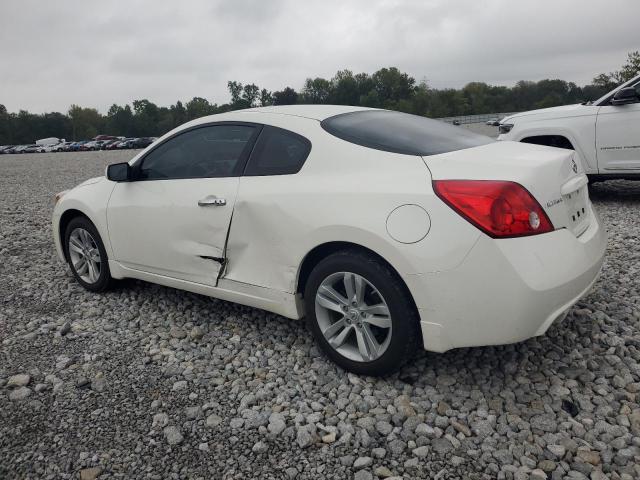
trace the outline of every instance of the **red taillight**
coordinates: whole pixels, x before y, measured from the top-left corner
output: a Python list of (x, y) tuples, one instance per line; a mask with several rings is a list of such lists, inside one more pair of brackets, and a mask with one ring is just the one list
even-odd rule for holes
[(473, 180), (433, 180), (434, 191), (441, 199), (462, 216), (490, 236), (496, 238), (501, 238), (534, 235), (553, 231), (553, 225), (540, 205), (530, 193), (518, 183), (507, 181)]

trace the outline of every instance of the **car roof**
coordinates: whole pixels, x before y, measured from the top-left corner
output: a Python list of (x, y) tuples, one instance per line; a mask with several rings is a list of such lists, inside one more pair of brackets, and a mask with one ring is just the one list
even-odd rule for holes
[(321, 121), (327, 118), (344, 113), (357, 111), (372, 110), (371, 108), (339, 105), (284, 105), (282, 106), (273, 106), (252, 108), (232, 111), (219, 114), (201, 117), (185, 124), (182, 126), (193, 126), (218, 121), (231, 120), (240, 121), (243, 115), (252, 114), (276, 114), (301, 117)]
[(350, 112), (364, 110), (369, 110), (372, 108), (340, 105), (317, 105), (298, 104), (294, 105), (270, 106), (246, 109), (238, 111), (237, 113), (260, 113), (279, 114), (304, 117), (321, 121), (329, 117)]

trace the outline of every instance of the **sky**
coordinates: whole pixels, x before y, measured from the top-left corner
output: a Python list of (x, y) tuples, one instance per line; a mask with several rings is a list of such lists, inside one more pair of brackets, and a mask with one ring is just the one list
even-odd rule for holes
[(113, 102), (122, 105), (144, 97), (162, 106), (199, 96), (219, 104), (228, 102), (227, 81), (234, 80), (277, 91), (289, 85), (299, 91), (308, 77), (330, 78), (340, 69), (371, 73), (382, 67), (395, 66), (435, 88), (460, 87), (473, 80), (498, 85), (512, 85), (517, 81), (559, 78), (585, 85), (597, 74), (619, 69), (630, 51), (640, 50), (640, 1), (636, 0), (415, 0), (56, 0), (0, 0), (0, 101), (10, 112), (23, 109), (36, 113), (67, 110), (71, 104), (97, 108), (104, 114)]

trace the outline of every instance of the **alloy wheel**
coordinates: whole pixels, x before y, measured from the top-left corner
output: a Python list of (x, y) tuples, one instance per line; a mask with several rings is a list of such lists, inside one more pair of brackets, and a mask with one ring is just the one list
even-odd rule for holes
[(78, 227), (73, 230), (69, 236), (68, 249), (71, 263), (77, 275), (85, 282), (89, 284), (96, 283), (99, 279), (101, 273), (102, 261), (98, 246), (92, 235), (85, 229)]
[(361, 362), (371, 362), (382, 356), (388, 347), (391, 340), (392, 330), (391, 316), (387, 303), (376, 287), (363, 276), (349, 272), (336, 272), (324, 279), (318, 288), (315, 299), (316, 318), (321, 331), (328, 344), (341, 355), (351, 360)]

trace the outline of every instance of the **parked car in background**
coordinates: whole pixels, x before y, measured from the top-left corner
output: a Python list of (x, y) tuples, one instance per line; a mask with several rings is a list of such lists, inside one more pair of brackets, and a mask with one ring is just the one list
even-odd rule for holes
[(13, 152), (14, 153), (19, 154), (24, 152), (22, 151), (30, 145), (26, 145), (22, 144), (23, 145), (18, 145), (14, 147)]
[(57, 144), (53, 144), (49, 145), (38, 145), (37, 153), (47, 153), (55, 151), (55, 146), (56, 148)]
[(80, 146), (80, 150), (82, 151), (86, 151), (95, 150), (96, 141), (95, 140), (91, 140), (86, 142)]
[(561, 106), (525, 112), (506, 117), (499, 122), (499, 140), (506, 140), (545, 145), (567, 149), (575, 150), (576, 157), (592, 181), (611, 179), (640, 179), (640, 74), (595, 101), (581, 104)]
[(12, 145), (3, 145), (5, 146), (0, 146), (0, 154), (6, 154), (13, 153), (13, 149), (16, 147)]
[(127, 149), (132, 148), (131, 145), (131, 141), (135, 140), (135, 138), (133, 137), (127, 137), (119, 143), (117, 144), (116, 148), (119, 149)]
[(108, 150), (112, 150), (119, 149), (121, 144), (127, 140), (124, 137), (114, 141), (106, 146), (107, 151)]
[(68, 147), (68, 151), (80, 151), (83, 145), (89, 141), (87, 140), (81, 140), (83, 141), (78, 141), (74, 142)]
[(66, 141), (68, 142), (64, 142), (57, 145), (55, 149), (56, 152), (66, 152), (70, 150), (71, 144), (72, 146), (74, 142)]
[(107, 140), (102, 143), (101, 148), (103, 150), (111, 149), (109, 148), (112, 144), (113, 145), (118, 143), (122, 140), (118, 139), (110, 139), (112, 140)]
[(140, 149), (145, 148), (151, 144), (152, 144), (155, 139), (155, 137), (138, 137), (140, 138), (135, 138), (129, 142), (130, 147), (128, 148), (136, 149)]
[(44, 148), (43, 147), (39, 145), (34, 144), (32, 145), (28, 145), (20, 152), (23, 153), (40, 153), (40, 149)]
[(56, 250), (81, 286), (91, 291), (104, 291), (116, 278), (135, 278), (257, 307), (294, 319), (306, 317), (313, 336), (327, 356), (347, 370), (366, 375), (384, 375), (411, 360), (417, 348), (440, 352), (459, 347), (512, 343), (543, 334), (592, 288), (603, 262), (607, 238), (589, 199), (586, 176), (573, 160), (574, 152), (524, 143), (500, 142), (442, 122), (399, 112), (344, 106), (296, 105), (251, 109), (200, 118), (174, 130), (127, 163), (109, 165), (105, 176), (87, 180), (78, 187), (57, 195), (52, 219)]
[(93, 140), (95, 141), (90, 141), (85, 143), (85, 144), (80, 147), (80, 150), (87, 151), (94, 151), (99, 150), (101, 149), (103, 144), (107, 142), (107, 140)]

